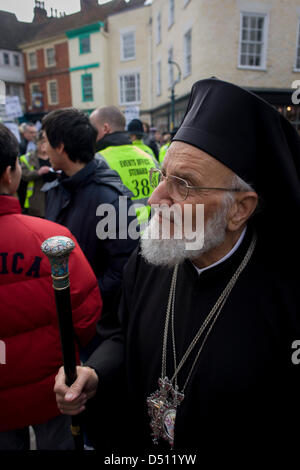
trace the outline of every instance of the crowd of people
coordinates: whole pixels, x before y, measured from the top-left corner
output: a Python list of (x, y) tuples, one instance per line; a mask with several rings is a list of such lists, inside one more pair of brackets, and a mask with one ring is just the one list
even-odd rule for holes
[[(134, 118), (126, 127), (125, 117), (117, 107), (109, 106), (97, 109), (89, 116), (74, 108), (55, 110), (44, 116), (39, 132), (31, 122), (24, 126), (21, 145), (4, 125), (0, 124), (0, 289), (1, 296), (0, 339), (6, 344), (6, 364), (0, 364), (0, 450), (29, 449), (29, 425), (34, 428), (38, 449), (69, 450), (75, 448), (69, 428), (71, 416), (80, 415), (83, 420), (86, 444), (97, 450), (125, 455), (168, 452), (173, 449), (199, 455), (233, 451), (233, 447), (246, 452), (270, 452), (287, 441), (290, 452), (297, 441), (300, 382), (299, 370), (291, 359), (294, 341), (300, 339), (299, 250), (299, 230), (293, 222), (300, 208), (300, 138), (293, 126), (270, 105), (252, 93), (232, 84), (213, 78), (194, 83), (184, 118), (179, 127), (163, 134)], [(78, 365), (76, 381), (68, 387), (62, 362), (50, 266), (40, 247), (43, 240), (56, 235), (68, 236), (77, 245), (70, 257), (70, 290)], [(194, 249), (189, 242), (191, 232), (196, 237), (203, 233), (202, 245)], [(129, 236), (134, 223), (138, 237)], [(198, 207), (204, 207), (203, 217), (198, 217)], [(115, 233), (109, 231), (113, 220)]]
[[(119, 300), (123, 267), (139, 241), (135, 239), (99, 240), (96, 227), (100, 219), (95, 215), (100, 204), (109, 204), (114, 207), (118, 219), (120, 195), (126, 200), (127, 212), (132, 205), (141, 203), (145, 206), (144, 210), (137, 206), (134, 214), (128, 218), (127, 225), (137, 217), (139, 225), (147, 223), (150, 212), (147, 202), (152, 190), (149, 179), (149, 168), (158, 168), (158, 144), (153, 140), (148, 142), (156, 147), (156, 153), (142, 141), (146, 136), (142, 122), (137, 119), (133, 120), (126, 129), (125, 117), (118, 108), (111, 106), (95, 110), (90, 117), (75, 109), (64, 109), (51, 112), (43, 119), (42, 130), (31, 121), (20, 126), (21, 141), (18, 145), (10, 131), (1, 124), (1, 224), (2, 230), (1, 245), (4, 249), (3, 262), (12, 257), (14, 266), (11, 272), (2, 271), (0, 287), (5, 298), (1, 315), (11, 319), (3, 324), (1, 339), (5, 341), (8, 334), (13, 336), (8, 348), (8, 366), (30, 339), (36, 342), (35, 351), (42, 346), (39, 361), (35, 361), (34, 352), (26, 354), (26, 366), (34, 368), (29, 382), (24, 372), (15, 380), (19, 368), (7, 367), (1, 384), (4, 401), (9, 399), (9, 404), (0, 416), (0, 450), (29, 449), (29, 424), (34, 427), (38, 449), (73, 449), (74, 445), (70, 432), (70, 418), (59, 414), (53, 391), (55, 373), (61, 364), (61, 357), (54, 301), (50, 280), (50, 267), (42, 255), (40, 246), (45, 239), (56, 234), (70, 237), (76, 242), (76, 249), (71, 258), (71, 298), (74, 314), (73, 318), (79, 357), (82, 361), (87, 359), (100, 342), (101, 336), (96, 330), (97, 323), (100, 330), (104, 328)], [(20, 288), (14, 294), (20, 299), (17, 307), (8, 299), (17, 272)], [(40, 328), (44, 327), (46, 334), (48, 322), (52, 329), (49, 338), (40, 336)], [(23, 330), (16, 320), (22, 313), (28, 317)], [(39, 292), (33, 308), (31, 304), (33, 289)], [(39, 406), (34, 405), (34, 400), (29, 402), (29, 393), (36, 397)], [(138, 169), (140, 173), (132, 178), (128, 171)], [(16, 399), (21, 409), (13, 411)], [(131, 166), (121, 166), (130, 159)], [(83, 275), (82, 287), (77, 285)], [(32, 264), (32, 259), (38, 260), (36, 265)], [(22, 257), (26, 260), (20, 268)], [(43, 377), (42, 368), (47, 371)], [(28, 240), (30, 232), (33, 240)], [(136, 134), (133, 140), (132, 129)], [(44, 301), (48, 309), (43, 308)], [(125, 227), (118, 227), (119, 232)]]
[[(98, 131), (96, 147), (97, 152), (111, 146), (115, 147), (119, 140), (122, 145), (133, 143), (129, 148), (124, 146), (124, 151), (125, 157), (131, 151), (134, 156), (136, 146), (151, 156), (155, 165), (161, 164), (167, 149), (175, 132), (162, 132), (139, 119), (133, 119), (126, 127), (125, 116), (118, 108), (112, 106), (96, 109), (89, 118)], [(45, 150), (45, 138), (44, 131), (39, 129), (33, 122), (27, 122), (19, 126), (21, 141), (20, 140), (19, 160), (21, 164), (22, 172), (21, 181), (18, 190), (18, 197), (23, 213), (34, 216), (45, 217), (45, 189), (47, 185), (42, 189), (45, 183), (53, 181), (58, 177), (50, 163), (49, 157)], [(114, 134), (113, 137), (117, 141), (112, 143), (103, 138), (106, 134)], [(101, 128), (101, 115), (107, 122), (103, 123), (109, 127)], [(118, 146), (118, 162), (120, 158)], [(117, 168), (114, 168), (120, 174)], [(103, 158), (103, 151), (101, 155)]]

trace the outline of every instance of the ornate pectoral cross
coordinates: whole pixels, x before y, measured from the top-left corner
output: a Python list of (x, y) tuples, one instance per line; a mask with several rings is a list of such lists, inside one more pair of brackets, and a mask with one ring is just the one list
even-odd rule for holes
[(158, 444), (158, 439), (161, 438), (169, 442), (172, 448), (174, 444), (174, 435), (176, 415), (177, 406), (181, 403), (184, 398), (184, 394), (178, 391), (177, 385), (174, 389), (170, 380), (166, 376), (163, 380), (161, 377), (158, 381), (159, 389), (147, 398), (148, 412), (151, 418), (150, 426), (152, 430), (153, 443)]

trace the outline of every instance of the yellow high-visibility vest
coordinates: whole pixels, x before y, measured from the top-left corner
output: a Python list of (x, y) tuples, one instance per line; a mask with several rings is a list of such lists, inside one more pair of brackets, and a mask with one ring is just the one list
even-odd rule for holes
[(149, 169), (157, 167), (153, 158), (148, 154), (136, 146), (128, 144), (129, 145), (111, 146), (98, 152), (99, 155), (103, 157), (111, 169), (115, 170), (119, 175), (122, 182), (133, 193), (132, 202), (142, 204), (146, 206), (142, 208), (136, 208), (137, 217), (140, 225), (144, 224), (148, 220), (150, 213), (150, 206), (148, 206), (148, 199), (152, 193), (153, 189), (150, 184), (149, 175)]
[(142, 140), (134, 140), (133, 142), (132, 140), (132, 145), (133, 145), (139, 148), (147, 153), (155, 160), (156, 160), (154, 153), (150, 147), (145, 144), (144, 144)]
[[(27, 186), (26, 197), (24, 205), (24, 208), (28, 209), (30, 207), (30, 203), (29, 199), (31, 198), (34, 192), (34, 181), (30, 181)], [(34, 166), (29, 164), (28, 159), (30, 155), (30, 153), (26, 153), (28, 154), (25, 154), (20, 157), (20, 161), (24, 163), (27, 166), (28, 170), (32, 171), (35, 169)]]

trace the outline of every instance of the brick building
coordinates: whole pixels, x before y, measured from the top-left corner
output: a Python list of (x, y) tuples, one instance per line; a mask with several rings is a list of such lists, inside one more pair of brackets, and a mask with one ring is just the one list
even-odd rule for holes
[(42, 43), (39, 40), (34, 47), (34, 44), (27, 45), (28, 49), (24, 55), (26, 80), (25, 89), (25, 96), (27, 104), (28, 116), (48, 112), (57, 108), (72, 106), (69, 67), (68, 42), (62, 37), (50, 41), (48, 40)]
[[(26, 82), (25, 87), (25, 96), (27, 104), (27, 119), (35, 120), (51, 110), (74, 105), (82, 109), (90, 111), (97, 106), (107, 104), (107, 93), (105, 93), (105, 85), (108, 81), (108, 70), (107, 54), (103, 52), (107, 42), (107, 21), (108, 16), (120, 11), (129, 10), (137, 5), (142, 6), (145, 0), (131, 0), (130, 4), (122, 0), (114, 0), (106, 5), (98, 5), (98, 0), (81, 0), (81, 11), (70, 15), (53, 16), (53, 10), (48, 17), (44, 2), (36, 1), (33, 23), (28, 25), (26, 39), (19, 46), (23, 52), (24, 58)], [(88, 79), (89, 77), (88, 90), (84, 88)], [(94, 91), (91, 87), (94, 82)]]

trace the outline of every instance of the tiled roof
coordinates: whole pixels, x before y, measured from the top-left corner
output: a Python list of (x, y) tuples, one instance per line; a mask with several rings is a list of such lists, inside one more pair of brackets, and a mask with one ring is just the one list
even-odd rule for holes
[(146, 0), (131, 0), (127, 2), (124, 0), (113, 0), (106, 4), (95, 6), (90, 8), (86, 11), (82, 11), (69, 15), (63, 16), (58, 18), (54, 17), (45, 19), (43, 22), (35, 24), (35, 23), (28, 24), (28, 29), (23, 36), (21, 43), (24, 44), (29, 42), (36, 41), (53, 37), (63, 34), (67, 31), (78, 28), (82, 26), (100, 21), (105, 22), (108, 16), (117, 13), (127, 10), (143, 6), (145, 1)]
[(15, 14), (6, 12), (4, 11), (0, 11), (0, 49), (18, 50), (18, 45), (22, 39), (23, 27), (24, 23), (19, 22)]
[(50, 17), (40, 22), (27, 23), (18, 21), (15, 14), (3, 11), (0, 11), (0, 49), (16, 50), (20, 49), (20, 45), (65, 34), (66, 31), (78, 28), (99, 21), (105, 22), (108, 16), (128, 10), (144, 6), (145, 0), (131, 0), (127, 2), (124, 0), (113, 0), (105, 4), (92, 7), (85, 11), (81, 11), (73, 14), (60, 17)]

